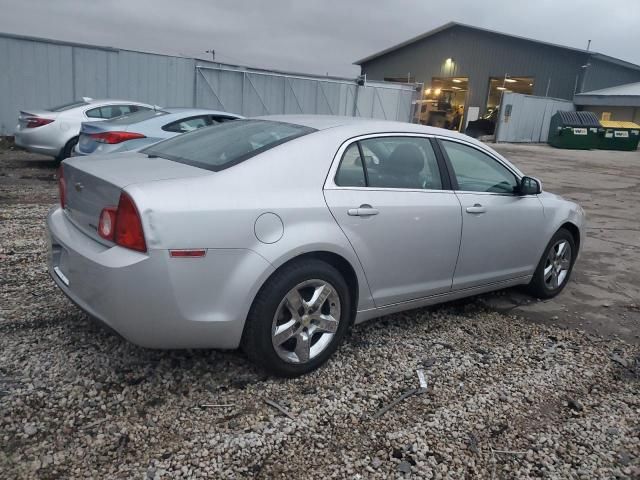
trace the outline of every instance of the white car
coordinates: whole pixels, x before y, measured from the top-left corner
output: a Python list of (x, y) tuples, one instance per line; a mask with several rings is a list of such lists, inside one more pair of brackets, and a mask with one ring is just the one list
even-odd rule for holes
[(124, 100), (94, 100), (86, 97), (81, 100), (45, 110), (37, 110), (21, 111), (15, 133), (15, 144), (31, 152), (52, 156), (59, 160), (69, 157), (77, 143), (82, 122), (106, 120), (142, 110), (152, 109), (155, 107), (143, 103)]

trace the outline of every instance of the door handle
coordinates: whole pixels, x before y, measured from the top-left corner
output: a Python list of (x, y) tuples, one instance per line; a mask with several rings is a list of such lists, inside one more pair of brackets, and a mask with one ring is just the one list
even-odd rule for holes
[(477, 203), (472, 206), (466, 208), (466, 212), (468, 213), (475, 214), (481, 214), (486, 212), (486, 208), (480, 204)]
[(353, 208), (348, 210), (348, 216), (357, 216), (366, 217), (376, 215), (379, 213), (379, 210), (374, 208), (370, 205), (366, 204), (362, 204), (359, 208)]

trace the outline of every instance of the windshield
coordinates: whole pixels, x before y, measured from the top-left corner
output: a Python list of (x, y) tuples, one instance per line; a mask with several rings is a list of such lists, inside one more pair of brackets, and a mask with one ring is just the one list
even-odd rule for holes
[(167, 114), (168, 112), (160, 110), (155, 110), (146, 109), (135, 112), (129, 113), (112, 120), (107, 121), (111, 125), (126, 125), (141, 122), (153, 118)]
[(50, 108), (49, 111), (54, 112), (59, 112), (82, 106), (88, 105), (88, 103), (83, 101), (76, 101), (69, 103)]
[(287, 123), (264, 120), (237, 120), (210, 127), (207, 127), (163, 141), (141, 151), (151, 156), (156, 156), (170, 160), (210, 170), (217, 171), (227, 168), (281, 144), (315, 131), (311, 128)]

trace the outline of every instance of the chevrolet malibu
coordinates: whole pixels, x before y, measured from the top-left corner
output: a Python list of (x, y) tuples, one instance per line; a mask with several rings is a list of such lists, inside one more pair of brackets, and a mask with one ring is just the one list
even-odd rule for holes
[(59, 176), (61, 206), (50, 211), (47, 222), (50, 236), (49, 272), (56, 283), (78, 306), (136, 344), (153, 348), (243, 348), (248, 357), (275, 375), (296, 376), (317, 368), (335, 352), (349, 327), (374, 317), (522, 284), (536, 297), (551, 298), (566, 286), (585, 233), (583, 208), (543, 190), (539, 180), (527, 176), (489, 147), (467, 136), (440, 129), (411, 124), (326, 116), (273, 116), (229, 122), (168, 139), (138, 152), (70, 159), (62, 163)]

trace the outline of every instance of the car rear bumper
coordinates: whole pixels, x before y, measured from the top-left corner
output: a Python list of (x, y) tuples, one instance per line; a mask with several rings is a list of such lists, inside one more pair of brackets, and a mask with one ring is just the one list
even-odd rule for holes
[(52, 156), (57, 156), (62, 148), (56, 145), (51, 145), (46, 142), (45, 139), (40, 138), (37, 131), (35, 132), (28, 132), (17, 130), (14, 134), (14, 141), (15, 145), (34, 153)]
[(273, 271), (271, 265), (259, 255), (247, 249), (210, 249), (204, 258), (170, 258), (168, 250), (151, 250), (144, 254), (117, 246), (111, 247), (102, 245), (76, 228), (60, 208), (53, 208), (48, 215), (49, 251), (48, 267), (50, 275), (61, 290), (84, 311), (107, 325), (132, 343), (151, 348), (238, 348), (248, 310), (261, 281)]

